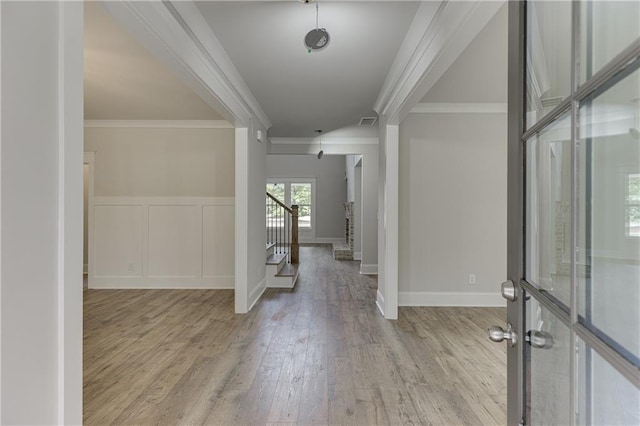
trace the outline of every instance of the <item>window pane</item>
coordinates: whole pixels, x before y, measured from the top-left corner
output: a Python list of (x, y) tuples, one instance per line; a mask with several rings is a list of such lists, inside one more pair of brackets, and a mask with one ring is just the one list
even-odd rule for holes
[(569, 395), (570, 385), (570, 367), (571, 349), (569, 329), (549, 311), (541, 306), (533, 296), (527, 302), (526, 314), (527, 330), (532, 330), (546, 334), (552, 342), (549, 347), (538, 348), (525, 344), (526, 351), (529, 362), (528, 381), (527, 386), (529, 391), (530, 399), (527, 404), (529, 419), (525, 424), (538, 425), (568, 425), (570, 413)]
[(629, 237), (640, 237), (640, 174), (630, 173), (626, 175), (626, 183), (625, 187), (627, 191), (626, 193), (625, 230), (625, 235)]
[(637, 232), (638, 216), (635, 201), (638, 194), (638, 176), (640, 172), (640, 140), (638, 130), (638, 121), (640, 89), (640, 71), (636, 70), (606, 90), (584, 100), (580, 106), (580, 136), (578, 178), (579, 307), (580, 321), (600, 338), (633, 362), (637, 362), (640, 355), (640, 238), (631, 235)]
[(525, 279), (568, 307), (570, 302), (571, 220), (571, 160), (570, 119), (568, 113), (531, 139), (526, 142), (527, 173), (526, 202), (526, 262)]
[(527, 4), (527, 44), (526, 48), (527, 60), (526, 74), (527, 78), (527, 87), (526, 124), (528, 128), (549, 112), (571, 93), (571, 1), (549, 1), (529, 0)]
[(299, 205), (299, 213), (298, 224), (299, 228), (310, 228), (311, 226), (311, 206), (309, 205)]
[(301, 204), (311, 205), (311, 183), (291, 183), (291, 200), (292, 204), (303, 205)]
[(266, 189), (267, 193), (268, 192), (279, 200), (284, 203), (285, 201), (285, 184), (283, 183), (268, 183)]
[(594, 350), (579, 339), (578, 366), (578, 379), (579, 395), (577, 421), (578, 425), (640, 425), (640, 390), (637, 388), (616, 370)]
[(608, 1), (583, 1), (580, 5), (581, 22), (580, 51), (581, 58), (580, 63), (580, 82), (586, 81), (640, 36), (640, 1)]

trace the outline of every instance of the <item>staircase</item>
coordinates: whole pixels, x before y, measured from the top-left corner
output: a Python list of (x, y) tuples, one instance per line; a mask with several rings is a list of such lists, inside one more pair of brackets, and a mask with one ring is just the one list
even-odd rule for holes
[(290, 254), (286, 253), (274, 253), (276, 245), (275, 243), (267, 243), (266, 248), (266, 273), (267, 287), (272, 288), (292, 288), (295, 286), (298, 276), (298, 264), (289, 263), (287, 260)]
[(292, 204), (290, 208), (267, 191), (266, 196), (266, 216), (267, 220), (266, 227), (267, 234), (266, 255), (266, 274), (267, 288), (294, 288), (298, 277), (299, 250), (298, 237), (298, 206)]

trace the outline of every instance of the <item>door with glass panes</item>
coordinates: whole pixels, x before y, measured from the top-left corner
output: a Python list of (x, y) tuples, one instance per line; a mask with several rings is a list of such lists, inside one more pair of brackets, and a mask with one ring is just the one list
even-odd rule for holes
[(508, 424), (513, 425), (640, 425), (640, 1), (543, 1), (509, 2), (509, 152), (508, 279), (502, 289), (507, 302), (507, 324), (489, 328), (490, 339), (508, 342)]

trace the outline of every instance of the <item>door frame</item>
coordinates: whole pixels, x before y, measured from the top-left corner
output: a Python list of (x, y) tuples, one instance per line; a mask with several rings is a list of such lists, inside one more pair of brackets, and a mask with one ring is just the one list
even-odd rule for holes
[(92, 230), (93, 220), (94, 194), (94, 178), (95, 156), (95, 152), (84, 152), (83, 165), (88, 165), (88, 179), (87, 186), (88, 184), (87, 199), (87, 245), (88, 243), (87, 252), (87, 282), (89, 283), (93, 269), (93, 234)]
[[(520, 283), (524, 275), (523, 265), (524, 253), (524, 164), (522, 160), (524, 147), (520, 140), (524, 130), (525, 74), (525, 9), (526, 3), (522, 1), (510, 1), (508, 5), (508, 103), (507, 134), (508, 138), (507, 161), (507, 279), (515, 284), (518, 294), (522, 294)], [(516, 346), (507, 345), (507, 424), (512, 425), (524, 424), (525, 409), (524, 374), (524, 359), (523, 342), (521, 338)], [(517, 297), (514, 301), (507, 301), (507, 319), (512, 325), (518, 335), (524, 336), (524, 297)]]

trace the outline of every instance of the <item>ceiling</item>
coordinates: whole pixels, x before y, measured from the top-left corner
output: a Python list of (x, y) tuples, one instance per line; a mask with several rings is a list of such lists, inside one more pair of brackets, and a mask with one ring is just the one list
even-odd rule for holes
[(479, 33), (428, 92), (421, 101), (421, 103), (507, 103), (507, 61), (508, 5), (505, 3), (496, 14)]
[(219, 120), (223, 118), (171, 72), (169, 68), (156, 59), (120, 26), (111, 17), (100, 5), (94, 2), (85, 2), (84, 13), (84, 75), (84, 107), (85, 119), (134, 120)]
[(303, 4), (297, 1), (208, 1), (195, 3), (273, 125), (269, 132), (269, 137), (313, 137), (315, 128), (329, 131), (356, 124), (362, 116), (376, 116), (371, 109), (379, 93), (388, 72), (418, 8), (420, 2), (402, 1), (347, 2), (323, 1), (319, 3), (319, 26), (327, 29), (332, 39), (324, 51), (308, 53), (303, 43), (304, 35), (315, 27), (316, 13), (315, 4)]

